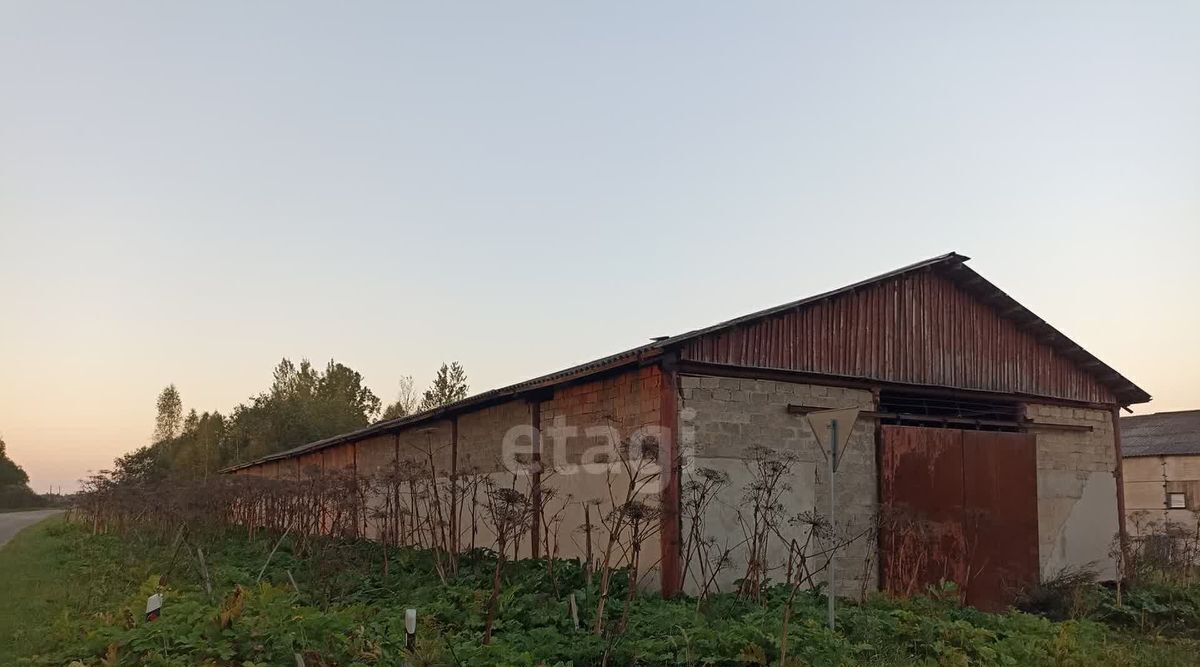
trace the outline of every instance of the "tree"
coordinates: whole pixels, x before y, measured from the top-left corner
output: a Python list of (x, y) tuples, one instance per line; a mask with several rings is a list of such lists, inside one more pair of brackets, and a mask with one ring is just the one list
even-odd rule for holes
[(413, 378), (409, 376), (401, 376), (399, 383), (399, 388), (396, 401), (390, 404), (384, 409), (380, 420), (384, 421), (402, 418), (414, 414), (420, 406), (419, 400), (414, 385)]
[(161, 441), (155, 445), (142, 447), (115, 460), (112, 475), (113, 481), (120, 484), (132, 483), (132, 484), (153, 482), (165, 479), (170, 475), (169, 463), (162, 454), (162, 445), (169, 441)]
[(178, 437), (170, 441), (160, 443), (156, 446), (167, 450), (171, 473), (174, 477), (206, 478), (218, 468), (218, 458), (221, 440), (224, 436), (225, 420), (220, 413), (206, 413), (198, 414), (193, 408), (184, 421), (182, 432)]
[(157, 400), (157, 410), (156, 425), (154, 433), (154, 442), (160, 442), (170, 440), (176, 437), (182, 425), (183, 415), (183, 406), (179, 392), (174, 384), (170, 384), (161, 391)]
[(434, 409), (467, 398), (469, 388), (465, 371), (456, 360), (449, 365), (443, 363), (429, 389), (424, 392), (420, 407), (422, 411)]
[(365, 425), (380, 412), (381, 401), (364, 385), (362, 375), (346, 366), (330, 359), (324, 373), (319, 376), (315, 394), (324, 428), (332, 429), (335, 433), (360, 427)]
[(45, 504), (45, 500), (28, 487), (28, 476), (25, 471), (8, 457), (4, 441), (0, 438), (0, 508), (20, 508), (41, 506)]
[(308, 360), (302, 360), (298, 365), (285, 358), (274, 369), (272, 387), (250, 399), (249, 403), (237, 406), (224, 426), (222, 442), (218, 448), (222, 455), (222, 464), (237, 462), (276, 452), (334, 435), (364, 427), (380, 412), (381, 401), (364, 385), (361, 373), (330, 359), (323, 373), (315, 369)]
[(331, 359), (321, 372), (305, 358), (297, 364), (284, 357), (273, 369), (271, 385), (244, 403), (237, 405), (227, 418), (218, 412), (184, 411), (179, 392), (173, 384), (163, 389), (158, 398), (154, 442), (117, 459), (113, 477), (130, 481), (147, 481), (166, 478), (183, 479), (205, 478), (226, 466), (367, 426), (380, 413), (381, 401), (364, 385), (362, 374)]
[(24, 485), (28, 483), (28, 475), (22, 468), (9, 458), (6, 452), (6, 446), (2, 438), (0, 441), (0, 487), (16, 485)]

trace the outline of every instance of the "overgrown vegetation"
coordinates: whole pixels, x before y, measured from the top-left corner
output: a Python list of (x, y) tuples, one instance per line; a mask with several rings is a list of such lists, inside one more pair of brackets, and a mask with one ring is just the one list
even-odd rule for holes
[[(54, 621), (54, 631), (26, 653), (34, 664), (123, 665), (459, 665), (654, 665), (705, 664), (842, 665), (1194, 665), (1199, 590), (1184, 586), (1111, 591), (1095, 585), (1092, 573), (1065, 574), (1026, 597), (1027, 613), (987, 614), (961, 607), (953, 586), (943, 586), (904, 602), (878, 597), (842, 606), (837, 633), (825, 628), (822, 571), (837, 552), (864, 535), (845, 535), (814, 512), (788, 517), (777, 499), (788, 478), (789, 459), (762, 447), (747, 452), (750, 473), (737, 514), (745, 539), (718, 548), (704, 527), (704, 509), (730, 480), (716, 471), (699, 471), (683, 490), (688, 576), (701, 597), (666, 600), (639, 592), (641, 546), (661, 531), (659, 507), (644, 489), (659, 476), (657, 442), (621, 443), (609, 462), (608, 501), (553, 497), (546, 470), (521, 490), (513, 473), (484, 474), (467, 464), (452, 471), (439, 470), (436, 444), (373, 475), (300, 468), (284, 477), (220, 476), (208, 480), (156, 482), (105, 474), (90, 479), (67, 524), (47, 534), (79, 559), (81, 569), (65, 576), (83, 582), (91, 563), (122, 563), (119, 573), (101, 564), (104, 603), (70, 608)], [(582, 560), (558, 559), (554, 523), (569, 503), (582, 504), (586, 547)], [(712, 584), (737, 550), (747, 551), (745, 572), (726, 593)], [(419, 609), (421, 628), (416, 649), (406, 653), (403, 625), (407, 607)], [(147, 596), (157, 591), (168, 599), (162, 618), (150, 624), (140, 617)], [(514, 560), (518, 544), (531, 541), (534, 523), (541, 527), (541, 559)], [(786, 559), (770, 555), (776, 542), (786, 546)], [(1129, 562), (1149, 562), (1135, 549)]]
[[(852, 542), (875, 539), (874, 529), (850, 531), (811, 511), (791, 516), (779, 500), (790, 479), (791, 457), (760, 446), (746, 452), (749, 476), (735, 512), (743, 537), (718, 546), (705, 527), (706, 509), (731, 479), (715, 470), (696, 470), (683, 489), (685, 576), (700, 597), (665, 600), (646, 593), (644, 575), (657, 564), (641, 562), (642, 546), (661, 533), (663, 516), (652, 488), (664, 467), (656, 439), (620, 442), (606, 460), (607, 499), (560, 496), (545, 482), (557, 473), (524, 460), (525, 471), (485, 472), (466, 459), (444, 471), (444, 450), (430, 438), (425, 452), (417, 444), (407, 457), (364, 475), (325, 466), (298, 467), (267, 477), (244, 475), (162, 479), (117, 471), (89, 478), (67, 520), (41, 532), (65, 554), (57, 580), (95, 593), (63, 605), (46, 632), (15, 631), (26, 664), (115, 665), (656, 665), (701, 664), (822, 665), (1192, 665), (1200, 642), (1200, 588), (1192, 585), (1191, 543), (1163, 548), (1146, 539), (1117, 554), (1146, 583), (1131, 589), (1099, 587), (1092, 572), (1068, 572), (1026, 595), (1022, 611), (990, 615), (960, 606), (958, 591), (944, 584), (904, 602), (879, 596), (842, 605), (837, 633), (826, 629), (823, 569)], [(583, 559), (558, 559), (558, 520), (569, 505), (583, 511)], [(423, 400), (445, 400), (456, 395), (456, 371), (447, 367)], [(405, 649), (404, 611), (418, 608), (422, 624), (415, 650)], [(171, 391), (163, 393), (158, 434), (169, 434), (178, 411)], [(167, 599), (162, 618), (148, 623), (140, 610), (153, 592)], [(537, 541), (541, 558), (517, 560), (520, 545)], [(741, 577), (724, 591), (716, 584), (722, 571)]]
[(1020, 603), (1021, 608), (1057, 620), (1087, 618), (1101, 621), (1110, 626), (1143, 635), (1183, 637), (1200, 640), (1200, 513), (1193, 515), (1191, 526), (1143, 511), (1131, 515), (1132, 533), (1124, 553), (1114, 544), (1113, 553), (1125, 563), (1124, 584), (1111, 582), (1104, 586), (1098, 585), (1096, 572), (1086, 568), (1065, 570), (1024, 595)]
[[(0, 589), (18, 592), (29, 586), (49, 586), (0, 625), (3, 664), (58, 665), (295, 665), (297, 653), (305, 665), (446, 665), (597, 665), (772, 664), (780, 658), (782, 610), (792, 591), (782, 585), (766, 586), (760, 603), (722, 593), (698, 605), (691, 599), (669, 601), (643, 596), (627, 601), (624, 577), (613, 577), (611, 600), (604, 612), (612, 626), (627, 613), (624, 631), (611, 640), (591, 632), (598, 581), (588, 584), (582, 567), (575, 561), (556, 562), (557, 591), (540, 561), (507, 562), (503, 568), (504, 582), (490, 644), (481, 644), (496, 561), (493, 553), (479, 549), (463, 554), (456, 575), (443, 584), (429, 550), (387, 548), (391, 567), (386, 575), (379, 569), (385, 547), (373, 542), (326, 540), (303, 547), (294, 536), (232, 529), (193, 535), (195, 546), (203, 549), (213, 593), (206, 593), (203, 570), (174, 537), (139, 528), (123, 534), (92, 534), (87, 526), (55, 520), (27, 532), (0, 554)], [(787, 639), (789, 665), (1193, 665), (1197, 642), (1116, 630), (1089, 618), (1057, 622), (1026, 613), (987, 614), (959, 607), (952, 591), (939, 590), (904, 603), (880, 598), (844, 607), (837, 634), (824, 629), (822, 596), (805, 590), (794, 597)], [(420, 610), (416, 651), (405, 653), (404, 609)], [(164, 615), (152, 623), (141, 617), (147, 595), (164, 591)], [(579, 626), (572, 620), (569, 597), (578, 599)], [(1132, 613), (1141, 603), (1132, 593), (1125, 603)]]

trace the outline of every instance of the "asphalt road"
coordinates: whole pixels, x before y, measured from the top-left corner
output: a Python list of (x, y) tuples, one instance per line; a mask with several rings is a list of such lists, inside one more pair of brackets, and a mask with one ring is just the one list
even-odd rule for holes
[(37, 510), (17, 512), (0, 513), (0, 547), (2, 547), (22, 529), (62, 511), (53, 508), (52, 510)]

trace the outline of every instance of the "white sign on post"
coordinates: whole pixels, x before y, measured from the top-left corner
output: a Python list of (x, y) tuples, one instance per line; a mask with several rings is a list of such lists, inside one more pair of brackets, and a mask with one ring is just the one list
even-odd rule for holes
[(147, 621), (153, 621), (159, 618), (161, 614), (162, 600), (162, 594), (155, 593), (148, 598), (146, 608), (145, 617)]
[(410, 650), (415, 649), (415, 644), (417, 624), (417, 610), (414, 608), (408, 608), (405, 613), (406, 647)]
[(806, 417), (815, 436), (825, 452), (827, 457), (834, 453), (837, 460), (833, 461), (835, 471), (846, 447), (860, 411), (857, 407), (848, 409), (828, 410), (807, 413)]
[[(835, 474), (857, 420), (860, 410), (856, 408), (827, 410), (808, 413), (806, 416), (815, 436), (825, 452), (828, 463), (830, 499), (829, 521), (833, 534), (832, 540), (835, 546), (837, 541), (835, 517), (836, 502), (835, 487)], [(834, 553), (831, 552), (828, 564), (829, 580), (827, 594), (827, 622), (830, 630), (835, 630), (835, 587), (836, 583)]]

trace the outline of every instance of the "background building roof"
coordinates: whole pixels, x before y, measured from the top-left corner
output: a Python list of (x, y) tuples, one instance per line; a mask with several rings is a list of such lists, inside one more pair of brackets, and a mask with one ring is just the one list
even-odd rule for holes
[(1200, 409), (1187, 411), (1168, 412), (1122, 417), (1120, 421), (1123, 457), (1157, 456), (1164, 455), (1200, 455)]

